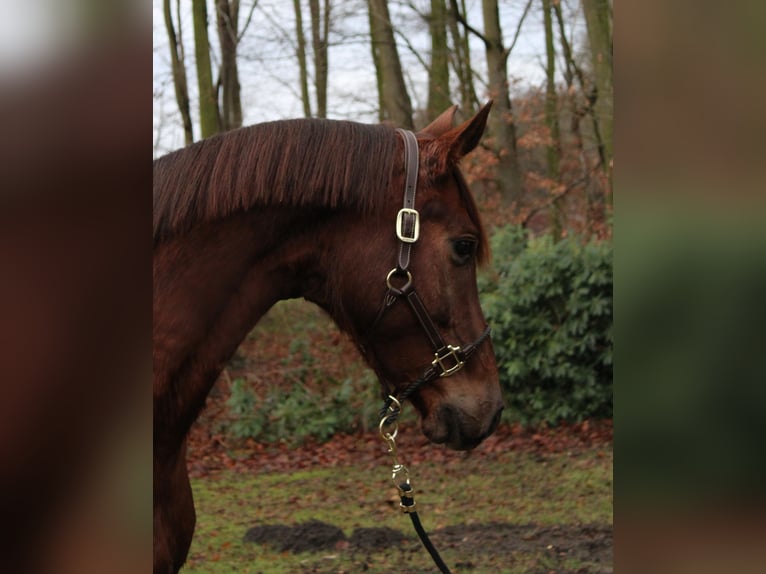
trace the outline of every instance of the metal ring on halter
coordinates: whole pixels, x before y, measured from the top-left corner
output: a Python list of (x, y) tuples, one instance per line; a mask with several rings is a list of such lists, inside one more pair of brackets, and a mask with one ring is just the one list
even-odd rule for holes
[[(382, 438), (388, 443), (390, 448), (395, 452), (395, 445), (394, 440), (398, 434), (398, 426), (397, 419), (398, 415), (401, 410), (401, 403), (396, 397), (389, 395), (388, 399), (390, 402), (381, 413), (381, 419), (379, 425), (379, 432)], [(392, 415), (394, 415), (392, 420)]]
[[(393, 268), (388, 274), (386, 278), (386, 283), (389, 289), (397, 291), (403, 291), (407, 289), (412, 283), (412, 274), (408, 271), (403, 271), (398, 268)], [(399, 275), (403, 273), (406, 273), (407, 278), (406, 282), (403, 286), (399, 287), (394, 287), (391, 283), (391, 278), (395, 275)]]
[[(388, 417), (384, 416), (381, 420), (379, 424), (379, 431), (382, 438), (387, 441), (392, 440), (396, 438), (398, 434), (398, 425), (396, 421), (392, 423), (388, 423)], [(390, 425), (394, 427), (390, 433), (386, 427)]]
[(401, 410), (401, 403), (396, 397), (392, 395), (388, 395), (387, 400), (387, 405), (385, 409), (391, 412), (392, 414), (397, 413)]

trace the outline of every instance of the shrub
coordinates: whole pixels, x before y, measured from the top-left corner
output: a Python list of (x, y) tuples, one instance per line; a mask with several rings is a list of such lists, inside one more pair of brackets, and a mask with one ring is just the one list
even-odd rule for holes
[(253, 438), (265, 443), (285, 441), (291, 444), (298, 444), (310, 437), (322, 443), (341, 431), (346, 433), (369, 428), (380, 402), (377, 396), (377, 384), (371, 373), (358, 379), (349, 377), (341, 382), (325, 380), (322, 385), (327, 392), (317, 391), (299, 383), (286, 386), (273, 386), (269, 388), (264, 399), (258, 399), (254, 390), (243, 378), (232, 381), (230, 397), (227, 402), (231, 419), (226, 426), (226, 432), (235, 438)]
[(586, 418), (606, 418), (612, 416), (612, 244), (593, 240), (584, 242), (574, 236), (554, 243), (550, 236), (530, 239), (520, 227), (497, 228), (492, 240), (494, 273), (481, 275), (479, 284), (484, 312), (493, 329), (493, 341), (507, 407), (507, 419), (529, 425), (541, 423), (578, 422)]

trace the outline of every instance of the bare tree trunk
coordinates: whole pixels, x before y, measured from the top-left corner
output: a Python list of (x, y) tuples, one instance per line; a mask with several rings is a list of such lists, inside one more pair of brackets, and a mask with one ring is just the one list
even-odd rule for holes
[[(545, 122), (549, 132), (550, 141), (547, 146), (547, 154), (548, 174), (549, 178), (558, 182), (560, 178), (559, 166), (561, 153), (561, 148), (558, 115), (558, 101), (555, 80), (555, 54), (551, 7), (551, 0), (542, 0), (546, 53), (546, 79)], [(562, 196), (553, 201), (551, 219), (551, 233), (555, 241), (560, 239), (563, 227)]]
[(554, 40), (552, 23), (551, 0), (542, 0), (546, 51), (546, 87), (545, 110), (545, 121), (550, 133), (550, 143), (547, 147), (547, 159), (549, 176), (554, 179), (559, 180), (559, 164), (561, 153), (560, 135), (557, 109), (558, 99), (555, 81), (556, 70)]
[(186, 145), (193, 143), (193, 127), (190, 112), (190, 103), (185, 65), (184, 51), (179, 21), (179, 30), (177, 35), (174, 26), (171, 9), (170, 0), (163, 0), (164, 19), (169, 40), (169, 45), (171, 53), (171, 63), (176, 101), (181, 115), (184, 131)]
[(396, 46), (388, 9), (387, 0), (368, 0), (372, 53), (376, 71), (379, 96), (379, 121), (389, 121), (402, 128), (413, 129), (412, 112), (412, 105), (406, 87)]
[(215, 88), (213, 84), (213, 79), (210, 55), (210, 46), (207, 27), (208, 23), (206, 0), (192, 0), (192, 10), (195, 40), (195, 54), (197, 66), (197, 73), (199, 92), (199, 100), (201, 135), (205, 138), (216, 133), (220, 130), (220, 120)]
[[(566, 34), (560, 2), (554, 2), (552, 6), (556, 16), (563, 55), (566, 67), (564, 72), (571, 115), (570, 129), (575, 139), (575, 146), (579, 156), (587, 206), (586, 216), (589, 227), (594, 228), (605, 221), (604, 204), (594, 192), (590, 165), (584, 148), (581, 121), (588, 114), (593, 122), (593, 128), (600, 160), (604, 166), (604, 151), (598, 128), (598, 123), (592, 109), (593, 100), (589, 95), (589, 90), (582, 71), (575, 61)], [(573, 87), (575, 77), (577, 80), (586, 103), (582, 106), (578, 105), (576, 94)]]
[(459, 18), (465, 20), (465, 0), (461, 0), (461, 8), (458, 8), (456, 0), (451, 0), (448, 12), (448, 21), (450, 34), (454, 48), (452, 52), (452, 62), (459, 84), (461, 109), (466, 117), (471, 117), (479, 105), (473, 82), (473, 72), (471, 64), (470, 52), (467, 33), (461, 34), (458, 25)]
[(300, 75), (301, 95), (304, 117), (308, 118), (312, 116), (310, 96), (308, 88), (308, 74), (306, 54), (306, 43), (303, 26), (302, 10), (300, 0), (294, 0), (294, 8), (296, 20), (296, 30), (297, 42), (296, 53), (298, 61)]
[(489, 119), (489, 128), (494, 140), (494, 146), (498, 159), (497, 183), (504, 201), (519, 208), (522, 201), (522, 181), (520, 168), (518, 162), (516, 143), (516, 132), (508, 86), (507, 67), (507, 59), (509, 52), (504, 48), (499, 18), (497, 0), (482, 0), (486, 54), (490, 94), (494, 101), (494, 110)]
[(429, 21), (431, 40), (431, 59), (429, 71), (429, 86), (427, 112), (428, 122), (432, 121), (451, 105), (449, 85), (449, 69), (448, 50), (446, 30), (446, 9), (445, 0), (431, 0), (431, 11)]
[[(606, 164), (604, 167), (611, 183), (613, 151), (613, 78), (612, 55), (612, 18), (609, 0), (582, 0), (582, 5), (585, 17), (597, 94), (595, 110), (603, 143)], [(613, 195), (609, 194), (609, 201)]]
[(325, 0), (323, 4), (323, 10), (320, 10), (319, 0), (309, 0), (309, 4), (311, 16), (312, 44), (314, 55), (315, 81), (317, 105), (317, 117), (325, 118), (327, 114), (327, 90), (328, 68), (328, 40), (330, 9), (330, 0)]
[(221, 50), (221, 62), (219, 74), (219, 83), (221, 91), (222, 110), (220, 119), (222, 132), (242, 127), (241, 89), (238, 76), (237, 51), (238, 41), (239, 0), (216, 0), (217, 26)]

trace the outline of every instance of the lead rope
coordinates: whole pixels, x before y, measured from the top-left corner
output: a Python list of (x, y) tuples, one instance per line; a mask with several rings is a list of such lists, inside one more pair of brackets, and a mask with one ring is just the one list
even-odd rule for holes
[(400, 507), (404, 513), (408, 514), (417, 533), (422, 543), (430, 555), (442, 574), (452, 574), (430, 540), (420, 521), (419, 517), (415, 509), (414, 490), (411, 484), (409, 472), (407, 468), (399, 462), (395, 440), (398, 433), (398, 424), (397, 420), (401, 411), (401, 404), (395, 397), (389, 396), (382, 412), (379, 427), (380, 435), (386, 443), (393, 463), (391, 479), (399, 494), (401, 500)]

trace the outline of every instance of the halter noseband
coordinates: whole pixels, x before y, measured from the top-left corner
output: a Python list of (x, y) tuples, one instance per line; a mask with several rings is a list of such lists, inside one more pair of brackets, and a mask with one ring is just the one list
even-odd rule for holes
[[(420, 234), (420, 225), (419, 214), (415, 207), (415, 201), (419, 163), (419, 152), (416, 137), (411, 131), (397, 129), (404, 139), (406, 179), (403, 206), (398, 213), (396, 221), (396, 233), (399, 243), (397, 266), (390, 271), (386, 278), (387, 291), (382, 306), (370, 330), (374, 330), (388, 309), (401, 298), (405, 300), (426, 334), (434, 350), (434, 358), (418, 379), (407, 386), (398, 396), (398, 400), (402, 402), (411, 395), (421, 386), (441, 377), (448, 377), (458, 372), (469, 358), (490, 334), (489, 325), (474, 342), (463, 347), (450, 345), (445, 343), (413, 285), (412, 273), (409, 271), (410, 257), (413, 244), (417, 242)], [(389, 396), (384, 407), (386, 411), (393, 403), (393, 398)], [(398, 277), (402, 280), (402, 285), (396, 286), (393, 280)]]

